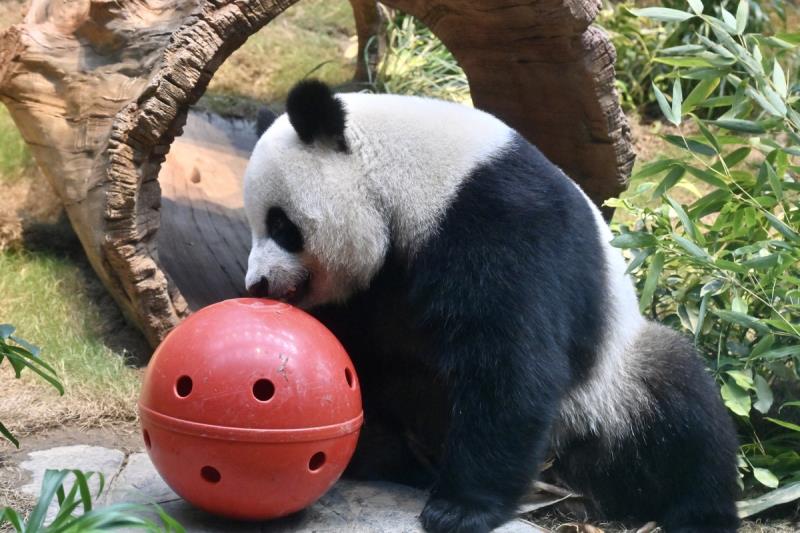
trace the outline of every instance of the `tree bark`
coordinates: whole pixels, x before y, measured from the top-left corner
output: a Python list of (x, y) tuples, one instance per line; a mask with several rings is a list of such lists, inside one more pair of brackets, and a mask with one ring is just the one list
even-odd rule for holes
[[(137, 324), (154, 346), (191, 310), (223, 298), (240, 296), (249, 238), (241, 207), (241, 170), (255, 137), (245, 128), (213, 146), (202, 137), (215, 134), (214, 119), (200, 117), (189, 130), (206, 132), (187, 142), (214, 152), (204, 159), (194, 149), (176, 150), (166, 159), (174, 140), (184, 131), (190, 106), (199, 99), (219, 65), (251, 35), (297, 0), (33, 0), (25, 21), (0, 35), (0, 95), (45, 174), (65, 204), (71, 222), (95, 271), (129, 318)], [(589, 27), (599, 5), (581, 0), (389, 0), (387, 4), (417, 16), (450, 48), (467, 73), (475, 105), (509, 122), (580, 183), (597, 203), (619, 192), (633, 162), (628, 129), (613, 89), (614, 50), (599, 30)], [(361, 46), (380, 26), (373, 0), (352, 0)]]

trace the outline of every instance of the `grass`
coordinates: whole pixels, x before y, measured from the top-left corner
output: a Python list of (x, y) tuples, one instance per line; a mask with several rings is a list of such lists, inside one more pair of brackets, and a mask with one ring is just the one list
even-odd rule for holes
[(0, 366), (0, 417), (12, 430), (24, 434), (37, 429), (61, 424), (65, 418), (93, 425), (105, 420), (132, 420), (141, 371), (126, 366), (125, 361), (133, 355), (113, 336), (126, 337), (128, 346), (137, 346), (136, 337), (122, 325), (119, 313), (83, 261), (46, 252), (22, 251), (0, 253), (0, 292), (2, 299), (0, 322), (10, 322), (17, 326), (19, 335), (42, 348), (42, 356), (55, 367), (67, 392), (59, 399), (54, 391), (26, 371), (20, 381), (11, 380), (12, 374), (8, 365)]
[(296, 82), (311, 75), (335, 86), (349, 82), (355, 70), (355, 59), (352, 46), (355, 29), (351, 7), (347, 0), (303, 0), (290, 8), (255, 34), (221, 66), (213, 78), (205, 95), (199, 103), (201, 107), (224, 114), (252, 116), (257, 107), (265, 104), (279, 109), (289, 90)]
[(0, 106), (0, 180), (7, 182), (16, 181), (33, 169), (34, 163), (31, 154), (27, 147), (18, 130), (14, 124), (8, 111), (4, 106)]

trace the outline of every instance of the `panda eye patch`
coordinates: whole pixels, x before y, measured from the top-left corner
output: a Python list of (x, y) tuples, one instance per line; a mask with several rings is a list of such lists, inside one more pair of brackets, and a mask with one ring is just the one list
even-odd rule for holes
[(303, 237), (298, 227), (291, 221), (280, 207), (272, 207), (268, 210), (267, 217), (267, 230), (269, 237), (275, 241), (280, 246), (290, 253), (296, 253), (302, 251), (303, 247)]

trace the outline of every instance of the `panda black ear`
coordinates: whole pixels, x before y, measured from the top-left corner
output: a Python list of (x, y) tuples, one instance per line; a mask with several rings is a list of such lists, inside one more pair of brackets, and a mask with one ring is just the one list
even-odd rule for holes
[(347, 152), (348, 148), (344, 136), (346, 113), (340, 100), (336, 98), (329, 87), (323, 82), (316, 80), (306, 80), (298, 83), (289, 93), (286, 104), (289, 120), (300, 138), (305, 144), (310, 144), (317, 140), (333, 140), (338, 150)]

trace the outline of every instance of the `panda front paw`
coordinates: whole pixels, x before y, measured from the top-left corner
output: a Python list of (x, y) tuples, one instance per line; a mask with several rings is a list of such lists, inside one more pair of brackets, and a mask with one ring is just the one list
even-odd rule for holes
[(486, 533), (499, 526), (511, 518), (511, 514), (502, 508), (492, 509), (486, 509), (469, 502), (437, 497), (432, 497), (427, 503), (420, 517), (423, 528), (430, 533)]

